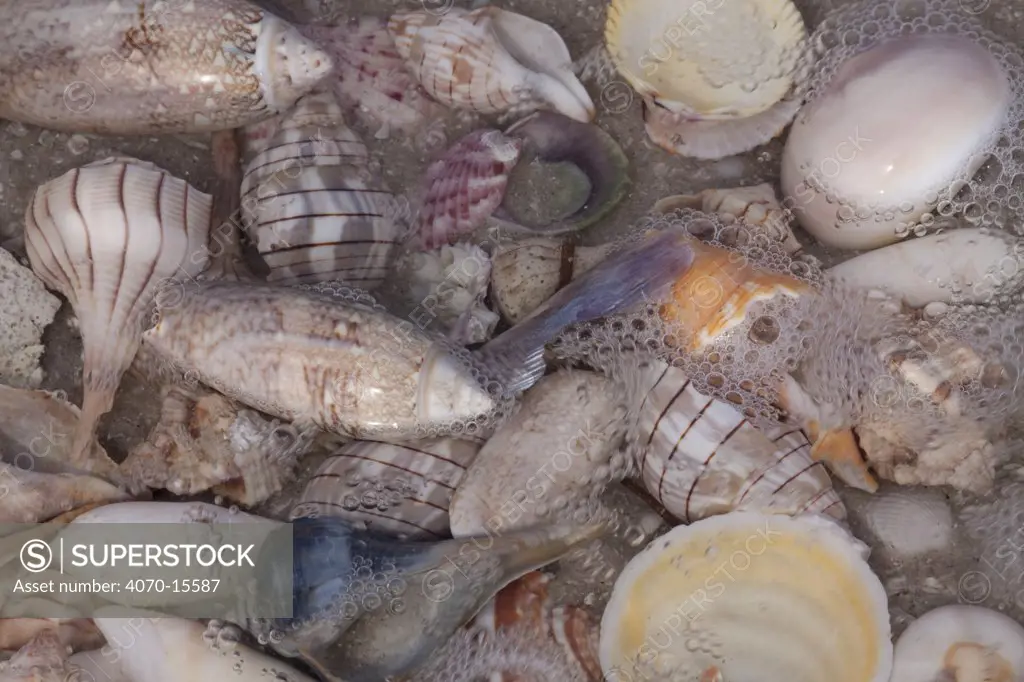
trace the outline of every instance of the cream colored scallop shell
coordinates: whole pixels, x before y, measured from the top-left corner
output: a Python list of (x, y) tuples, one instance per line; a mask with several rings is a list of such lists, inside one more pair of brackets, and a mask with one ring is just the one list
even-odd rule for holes
[(111, 157), (70, 171), (38, 188), (26, 211), (25, 245), (32, 268), (48, 286), (68, 298), (78, 318), (84, 346), (84, 395), (81, 417), (75, 434), (72, 457), (87, 450), (100, 417), (111, 408), (120, 379), (133, 360), (159, 294), (162, 305), (173, 305), (184, 281), (200, 274), (207, 264), (211, 198), (153, 164), (128, 157)]
[(734, 511), (671, 530), (630, 561), (617, 580), (601, 623), (600, 657), (603, 673), (611, 680), (725, 680), (731, 682), (786, 680), (793, 682), (887, 682), (892, 666), (892, 643), (885, 589), (866, 562), (867, 548), (833, 521), (819, 516), (793, 517)]
[(619, 72), (639, 93), (674, 112), (687, 114), (696, 118), (720, 120), (753, 116), (765, 111), (783, 99), (793, 83), (793, 75), (806, 33), (800, 13), (790, 0), (614, 0), (609, 10), (605, 31), (606, 45)]

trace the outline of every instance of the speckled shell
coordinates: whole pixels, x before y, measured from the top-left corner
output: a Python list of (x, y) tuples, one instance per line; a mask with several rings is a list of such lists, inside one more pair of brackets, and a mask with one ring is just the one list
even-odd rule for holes
[(111, 406), (122, 375), (132, 362), (155, 304), (172, 305), (181, 292), (182, 282), (201, 273), (209, 260), (208, 237), (212, 198), (151, 163), (129, 158), (113, 157), (72, 170), (38, 188), (26, 210), (25, 243), (31, 267), (49, 287), (62, 293), (70, 302), (79, 321), (84, 347), (84, 397), (72, 457), (88, 448), (98, 420)]
[(389, 30), (408, 67), (431, 97), (449, 107), (470, 109), (482, 114), (523, 113), (540, 108), (550, 108), (578, 121), (587, 122), (593, 119), (596, 110), (585, 89), (573, 73), (571, 56), (561, 37), (551, 27), (522, 15), (492, 6), (471, 11), (451, 7), (442, 13), (425, 11), (394, 14), (389, 23)]
[(4, 3), (0, 16), (0, 117), (59, 130), (121, 134), (200, 132), (235, 128), (284, 111), (332, 70), (331, 59), (286, 22), (247, 0), (182, 0), (177, 2), (86, 0), (34, 0), (30, 3)]
[(797, 427), (779, 427), (763, 431), (748, 423), (739, 410), (725, 402), (707, 397), (696, 391), (681, 370), (657, 360), (643, 362), (638, 381), (638, 396), (643, 396), (637, 412), (637, 436), (643, 448), (639, 451), (637, 465), (646, 488), (667, 510), (685, 523), (739, 509), (788, 514), (821, 513), (842, 520), (846, 515), (845, 507), (833, 488), (829, 475), (822, 463), (811, 461), (809, 440)]
[(335, 455), (326, 459), (308, 483), (292, 512), (292, 518), (311, 515), (343, 517), (351, 521), (365, 523), (367, 528), (413, 539), (437, 539), (450, 537), (448, 510), (456, 488), (481, 447), (480, 443), (450, 438), (443, 438), (406, 444), (394, 444), (370, 441), (356, 441), (345, 446)]
[(506, 136), (499, 130), (485, 129), (472, 132), (463, 138), (427, 168), (425, 182), (426, 190), (411, 234), (418, 242), (421, 249), (432, 250), (445, 245), (452, 245), (482, 226), (503, 200), (508, 182), (508, 174), (518, 161), (522, 147), (522, 140)]
[(270, 269), (268, 281), (284, 284), (299, 284), (338, 280), (363, 289), (375, 289), (383, 280), (401, 234), (394, 197), (369, 168), (368, 149), (344, 123), (342, 112), (332, 94), (318, 92), (305, 97), (280, 123), (275, 134), (248, 164), (242, 182), (242, 210), (249, 231), (255, 233), (258, 249)]

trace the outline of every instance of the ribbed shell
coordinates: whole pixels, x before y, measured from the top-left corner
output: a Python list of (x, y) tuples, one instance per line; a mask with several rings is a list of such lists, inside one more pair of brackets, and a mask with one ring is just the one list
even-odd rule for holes
[(589, 122), (595, 115), (594, 105), (585, 89), (573, 73), (571, 57), (563, 40), (550, 26), (516, 13), (490, 6), (471, 11), (453, 7), (442, 13), (424, 11), (393, 14), (388, 27), (407, 66), (429, 95), (446, 106), (468, 109), (484, 114), (523, 113), (540, 108), (550, 108), (578, 121)]
[(638, 464), (645, 487), (671, 513), (686, 523), (738, 509), (789, 514), (823, 513), (841, 520), (845, 518), (845, 510), (822, 463), (811, 461), (809, 441), (797, 427), (783, 427), (762, 431), (751, 425), (737, 409), (724, 402), (706, 397), (694, 389), (682, 371), (659, 361), (648, 361), (642, 370), (641, 385), (646, 387), (637, 415), (638, 436), (643, 447), (638, 456)]
[(448, 510), (454, 491), (481, 447), (478, 443), (449, 437), (401, 445), (370, 441), (357, 441), (347, 444), (335, 455), (327, 459), (311, 479), (293, 511), (292, 518), (314, 514), (321, 516), (339, 516), (355, 522), (365, 523), (368, 528), (414, 539), (434, 539), (451, 537)]
[(100, 416), (110, 409), (121, 377), (133, 360), (156, 302), (172, 307), (183, 293), (184, 281), (198, 275), (207, 265), (211, 198), (153, 164), (126, 157), (112, 157), (70, 171), (38, 188), (26, 211), (25, 245), (33, 271), (50, 287), (67, 296), (79, 321), (84, 347), (84, 400), (73, 451), (80, 454), (88, 447)]
[(242, 184), (242, 209), (248, 231), (255, 233), (259, 252), (271, 270), (267, 280), (284, 284), (315, 283), (337, 279), (363, 289), (373, 289), (382, 282), (400, 236), (394, 197), (368, 168), (368, 151), (357, 135), (346, 126), (340, 108), (330, 93), (315, 93), (302, 99), (294, 110), (280, 123), (275, 134), (247, 165)]
[(452, 245), (482, 226), (503, 200), (507, 186), (509, 173), (518, 161), (523, 144), (521, 140), (509, 137), (497, 130), (484, 129), (472, 132), (457, 143), (427, 169), (426, 190), (412, 233), (418, 238), (420, 247), (425, 250), (432, 250), (445, 245)]

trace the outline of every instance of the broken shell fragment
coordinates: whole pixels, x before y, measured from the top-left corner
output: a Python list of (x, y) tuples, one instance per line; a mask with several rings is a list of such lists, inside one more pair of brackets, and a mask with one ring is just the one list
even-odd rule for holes
[(43, 331), (53, 320), (61, 305), (60, 300), (48, 292), (36, 274), (23, 266), (6, 250), (0, 249), (0, 382), (19, 388), (34, 388), (39, 386), (43, 378), (43, 371), (40, 365), (44, 351), (42, 341)]
[(424, 11), (394, 14), (389, 21), (389, 29), (407, 66), (429, 95), (446, 106), (469, 109), (484, 114), (521, 114), (541, 108), (552, 109), (579, 121), (587, 122), (595, 117), (595, 107), (586, 90), (574, 74), (571, 56), (563, 40), (553, 28), (523, 15), (491, 6), (470, 11), (459, 8), (449, 8), (443, 13)]
[(209, 258), (207, 242), (212, 198), (153, 164), (131, 158), (113, 157), (72, 170), (37, 189), (26, 211), (25, 244), (33, 270), (50, 287), (68, 298), (78, 319), (84, 347), (84, 399), (78, 426), (75, 432), (72, 458), (88, 449), (100, 417), (111, 408), (120, 379), (135, 357), (158, 296), (171, 304), (188, 278), (193, 278), (205, 268)]
[(618, 578), (601, 622), (600, 659), (605, 676), (615, 679), (820, 679), (822, 669), (837, 682), (888, 682), (893, 656), (887, 598), (883, 586), (866, 562), (867, 548), (832, 520), (815, 515), (793, 516), (733, 512), (677, 527), (654, 542), (629, 562)]

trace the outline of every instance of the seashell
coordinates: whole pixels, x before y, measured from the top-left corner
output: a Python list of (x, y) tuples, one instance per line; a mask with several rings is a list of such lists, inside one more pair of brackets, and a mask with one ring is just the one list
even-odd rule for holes
[(0, 523), (37, 523), (47, 521), (63, 512), (91, 503), (117, 501), (128, 499), (129, 495), (114, 485), (96, 477), (84, 475), (40, 473), (23, 469), (0, 462)]
[(666, 197), (656, 202), (652, 210), (656, 213), (666, 213), (686, 208), (717, 215), (726, 224), (741, 223), (750, 228), (753, 235), (763, 235), (774, 242), (780, 243), (784, 251), (791, 256), (797, 256), (803, 248), (790, 229), (787, 215), (779, 203), (772, 185), (763, 183), (755, 186), (718, 189), (707, 189), (695, 195), (677, 195)]
[(111, 649), (106, 648), (79, 652), (71, 655), (68, 659), (72, 671), (71, 676), (67, 682), (73, 682), (77, 681), (84, 682), (133, 682), (124, 675), (121, 665), (120, 660), (110, 660)]
[(282, 523), (234, 509), (202, 502), (141, 502), (133, 501), (106, 505), (89, 511), (73, 519), (72, 523), (91, 523), (110, 524), (131, 523), (154, 524), (195, 523), (218, 524), (249, 523), (263, 523), (278, 524)]
[(468, 109), (484, 114), (523, 114), (540, 108), (551, 109), (579, 121), (588, 122), (595, 117), (595, 107), (586, 90), (573, 73), (572, 60), (565, 43), (553, 28), (528, 17), (492, 6), (469, 11), (459, 8), (449, 8), (442, 14), (426, 11), (394, 14), (387, 25), (408, 68), (431, 97), (448, 107)]
[(239, 127), (285, 110), (333, 69), (332, 60), (288, 23), (247, 0), (217, 0), (183, 4), (175, 8), (155, 3), (141, 9), (132, 3), (111, 3), (106, 0), (40, 0), (29, 5), (6, 5), (1, 16), (3, 52), (0, 56), (0, 77), (5, 95), (0, 104), (0, 117), (56, 130), (118, 134), (161, 134), (223, 130)]
[(704, 396), (695, 389), (682, 371), (659, 360), (649, 360), (641, 364), (634, 388), (638, 406), (636, 416), (637, 437), (643, 448), (636, 453), (640, 476), (651, 495), (682, 522), (686, 523), (737, 509), (784, 514), (824, 514), (840, 520), (846, 518), (846, 511), (821, 463), (811, 460), (811, 444), (798, 427), (782, 426), (762, 431), (751, 425), (737, 408), (725, 402)]
[(593, 372), (561, 370), (543, 378), (525, 394), (518, 412), (499, 426), (474, 459), (451, 500), (450, 520), (453, 536), (460, 537), (511, 528), (526, 528), (542, 522), (552, 511), (560, 511), (591, 484), (600, 485), (611, 480), (610, 460), (625, 433), (622, 424), (625, 411), (621, 396), (612, 380)]
[(893, 679), (902, 682), (929, 682), (946, 678), (954, 682), (967, 682), (971, 680), (990, 680), (994, 682), (1011, 682), (1020, 678), (1024, 671), (1024, 628), (1011, 618), (997, 611), (977, 606), (947, 605), (930, 611), (910, 624), (897, 641), (894, 652)]
[(36, 275), (19, 263), (8, 251), (0, 249), (0, 329), (0, 382), (18, 388), (37, 388), (42, 381), (43, 371), (40, 364), (44, 350), (42, 342), (43, 331), (53, 320), (61, 305), (59, 299), (49, 293)]
[(746, 0), (742, 2), (717, 2), (713, 8), (701, 2), (670, 3), (666, 0), (615, 0), (609, 8), (605, 29), (605, 43), (618, 71), (644, 99), (646, 125), (651, 138), (666, 150), (702, 158), (719, 158), (749, 150), (779, 135), (799, 109), (800, 100), (790, 95), (798, 63), (805, 45), (806, 31), (798, 9), (788, 0)]
[(452, 245), (484, 225), (487, 219), (501, 203), (505, 192), (509, 172), (518, 161), (522, 144), (520, 140), (508, 137), (497, 130), (485, 129), (472, 132), (463, 138), (427, 168), (425, 182), (426, 190), (410, 235), (422, 250), (432, 250), (444, 245)]
[(22, 648), (41, 632), (55, 630), (62, 645), (76, 651), (85, 651), (101, 647), (104, 643), (103, 637), (90, 618), (48, 618), (4, 617), (0, 622), (0, 650), (15, 651)]
[(70, 171), (38, 188), (26, 212), (25, 244), (32, 268), (49, 287), (60, 292), (70, 301), (80, 324), (84, 350), (84, 395), (82, 411), (74, 437), (72, 458), (88, 448), (101, 416), (111, 408), (120, 379), (133, 360), (158, 294), (171, 301), (184, 279), (197, 276), (206, 265), (211, 198), (151, 163), (124, 157), (112, 157)]
[(310, 480), (292, 512), (292, 518), (303, 516), (338, 516), (355, 524), (362, 523), (369, 529), (410, 539), (441, 539), (451, 536), (448, 512), (454, 492), (480, 449), (480, 443), (452, 438), (441, 438), (407, 444), (394, 444), (370, 441), (357, 441), (346, 445), (335, 455), (325, 460)]
[(258, 249), (270, 270), (267, 281), (283, 284), (297, 284), (341, 280), (363, 289), (374, 289), (383, 281), (400, 235), (394, 197), (368, 167), (369, 159), (366, 147), (345, 124), (341, 110), (331, 93), (315, 93), (302, 99), (281, 123), (275, 135), (248, 164), (242, 181), (242, 208), (244, 221), (255, 233)]
[[(781, 175), (785, 205), (794, 212), (801, 226), (822, 244), (845, 249), (872, 249), (897, 242), (931, 207), (928, 196), (945, 189), (968, 167), (968, 177), (978, 170), (984, 158), (975, 158), (1005, 121), (1012, 97), (1008, 76), (988, 49), (968, 38), (955, 35), (933, 34), (900, 36), (858, 54), (841, 65), (822, 94), (804, 108), (792, 126), (784, 151)], [(944, 100), (950, 78), (964, 86), (950, 106), (920, 108), (922, 103)]]
[(856, 491), (849, 491), (853, 501), (861, 502), (852, 504), (876, 540), (874, 546), (888, 556), (902, 560), (910, 560), (929, 553), (945, 551), (952, 546), (954, 534), (952, 513), (946, 497), (941, 492), (932, 490), (919, 490), (902, 487), (861, 497)]
[(509, 230), (554, 236), (579, 231), (596, 223), (608, 215), (627, 194), (630, 186), (629, 162), (618, 143), (600, 127), (590, 123), (582, 123), (557, 113), (539, 111), (517, 122), (507, 130), (506, 134), (522, 141), (524, 147), (520, 162), (510, 174), (508, 189), (495, 217), (516, 223)]
[(632, 559), (618, 578), (601, 622), (600, 662), (608, 679), (637, 679), (641, 672), (649, 679), (821, 679), (823, 669), (836, 682), (888, 682), (893, 659), (887, 598), (883, 586), (866, 562), (867, 548), (832, 520), (814, 514), (794, 517), (746, 512), (733, 512), (674, 528)]
[(829, 269), (834, 278), (852, 286), (881, 290), (900, 299), (908, 306), (919, 308), (934, 302), (949, 303), (989, 303), (995, 296), (1011, 293), (1019, 288), (1024, 277), (1021, 243), (1000, 230), (987, 230), (983, 228), (964, 228), (898, 243), (854, 257)]
[(177, 495), (190, 496), (211, 489), (233, 501), (248, 506), (254, 506), (280, 491), (293, 476), (296, 461), (309, 447), (313, 438), (293, 428), (265, 418), (217, 393), (199, 388), (191, 390), (180, 387), (170, 387), (165, 390), (160, 422), (152, 430), (146, 441), (133, 448), (121, 466), (125, 476), (137, 484), (156, 489), (166, 489)]
[(55, 627), (39, 631), (32, 639), (26, 643), (8, 660), (0, 664), (0, 679), (4, 682), (67, 682), (72, 679), (68, 659), (68, 653)]

